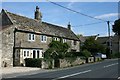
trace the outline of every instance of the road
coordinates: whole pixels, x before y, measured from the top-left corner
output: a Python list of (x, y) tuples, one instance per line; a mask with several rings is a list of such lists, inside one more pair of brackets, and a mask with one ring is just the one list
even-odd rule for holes
[(111, 78), (113, 80), (115, 78), (117, 79), (118, 78), (120, 69), (119, 62), (117, 59), (110, 59), (108, 60), (103, 60), (105, 61), (90, 64), (86, 64), (70, 68), (65, 69), (67, 68), (61, 69), (59, 71), (59, 69), (52, 71), (47, 72), (39, 73), (33, 75), (29, 75), (23, 76), (15, 77), (16, 79), (19, 78), (23, 79), (26, 78), (32, 79), (34, 78), (42, 80), (46, 78), (46, 79), (51, 80), (62, 80), (67, 79), (65, 80), (72, 79), (78, 80), (88, 78), (92, 80), (94, 79), (92, 78), (102, 78), (100, 79), (105, 78), (103, 79), (107, 78)]

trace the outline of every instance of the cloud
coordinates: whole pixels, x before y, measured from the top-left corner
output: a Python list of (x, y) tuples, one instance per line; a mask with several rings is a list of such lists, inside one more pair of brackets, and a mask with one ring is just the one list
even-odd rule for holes
[[(118, 17), (118, 13), (108, 13), (110, 14), (105, 14), (97, 16), (94, 17), (96, 18), (100, 18), (101, 19), (105, 18)], [(119, 15), (120, 15), (120, 14), (119, 13)]]

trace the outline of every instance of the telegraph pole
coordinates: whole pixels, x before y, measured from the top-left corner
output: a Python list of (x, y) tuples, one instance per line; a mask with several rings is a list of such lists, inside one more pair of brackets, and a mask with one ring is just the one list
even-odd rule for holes
[(109, 52), (111, 55), (111, 41), (110, 30), (110, 24), (109, 23), (111, 22), (107, 21), (108, 27), (108, 31), (109, 43)]

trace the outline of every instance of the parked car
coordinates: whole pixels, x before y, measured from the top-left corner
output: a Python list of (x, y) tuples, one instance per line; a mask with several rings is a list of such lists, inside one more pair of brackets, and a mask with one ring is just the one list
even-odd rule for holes
[(94, 56), (99, 57), (103, 58), (101, 59), (106, 59), (107, 58), (106, 54), (98, 53)]

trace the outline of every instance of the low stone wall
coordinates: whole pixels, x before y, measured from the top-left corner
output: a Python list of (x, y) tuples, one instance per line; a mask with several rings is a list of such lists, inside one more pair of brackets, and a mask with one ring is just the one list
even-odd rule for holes
[(102, 60), (101, 57), (95, 57), (94, 60), (96, 62)]
[(54, 68), (54, 60), (48, 60), (50, 61), (46, 60), (42, 60), (41, 64), (41, 68), (46, 69)]
[(94, 62), (94, 57), (90, 57), (87, 59), (87, 63), (91, 63)]
[(65, 67), (78, 65), (83, 64), (87, 61), (86, 60), (79, 58), (68, 58), (64, 59), (59, 59), (59, 67), (61, 68)]

